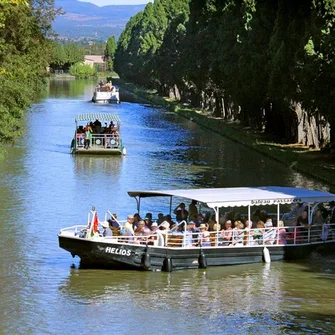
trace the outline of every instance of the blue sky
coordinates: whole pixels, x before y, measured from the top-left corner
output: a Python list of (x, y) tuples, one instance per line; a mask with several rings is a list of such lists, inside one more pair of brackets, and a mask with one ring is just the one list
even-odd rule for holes
[(99, 6), (112, 5), (130, 5), (145, 4), (151, 1), (152, 2), (151, 0), (78, 0), (84, 2), (89, 2)]

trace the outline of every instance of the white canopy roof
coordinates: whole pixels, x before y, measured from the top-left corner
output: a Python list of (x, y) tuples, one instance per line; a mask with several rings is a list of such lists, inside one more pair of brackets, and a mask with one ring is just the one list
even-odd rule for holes
[(310, 203), (335, 201), (335, 194), (318, 191), (299, 188), (283, 187), (270, 186), (268, 187), (247, 187), (225, 188), (190, 189), (174, 190), (146, 191), (129, 191), (128, 194), (132, 197), (155, 197), (164, 196), (179, 197), (187, 199), (193, 199), (199, 202), (207, 204), (209, 208), (222, 207), (249, 206), (265, 205), (288, 204), (302, 202)]
[(88, 113), (84, 114), (78, 114), (75, 119), (75, 122), (83, 121), (86, 122), (93, 122), (96, 120), (103, 121), (107, 121), (120, 122), (119, 116), (114, 114), (100, 113)]

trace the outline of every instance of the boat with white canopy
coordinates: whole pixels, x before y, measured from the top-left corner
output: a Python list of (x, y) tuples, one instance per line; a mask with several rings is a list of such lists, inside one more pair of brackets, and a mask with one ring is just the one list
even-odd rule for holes
[(70, 152), (73, 154), (117, 154), (124, 155), (126, 154), (126, 150), (122, 143), (121, 134), (121, 122), (118, 116), (114, 114), (102, 113), (88, 113), (77, 115), (75, 119), (75, 132), (71, 144)]
[[(315, 225), (312, 224), (312, 217), (317, 209), (331, 207), (335, 199), (335, 194), (320, 191), (287, 187), (270, 187), (211, 188), (199, 189), (165, 190), (150, 190), (128, 191), (129, 196), (136, 199), (138, 214), (142, 211), (143, 204), (156, 198), (162, 199), (166, 197), (170, 214), (176, 202), (194, 200), (201, 206), (213, 212), (213, 218), (218, 223), (221, 219), (223, 211), (242, 212), (247, 222), (251, 222), (253, 212), (257, 209), (267, 209), (271, 214), (274, 224), (260, 229), (249, 227), (237, 230), (228, 243), (222, 243), (222, 232), (216, 224), (216, 229), (209, 230), (206, 235), (206, 243), (202, 232), (191, 231), (186, 221), (179, 222), (170, 230), (163, 229), (143, 236), (129, 235), (116, 235), (104, 237), (98, 232), (100, 223), (108, 221), (108, 216), (112, 216), (111, 212), (106, 213), (103, 221), (98, 221), (96, 210), (90, 211), (87, 224), (62, 229), (58, 235), (60, 247), (68, 251), (74, 256), (79, 256), (82, 265), (98, 267), (171, 271), (176, 269), (197, 268), (205, 268), (209, 266), (218, 266), (280, 260), (294, 260), (307, 257), (313, 252), (335, 251), (335, 222), (329, 222), (329, 218)], [(308, 222), (306, 226), (291, 225), (284, 227), (280, 223), (288, 210), (288, 206), (301, 206), (302, 203), (308, 215)], [(123, 226), (125, 222), (119, 221), (118, 225)], [(256, 233), (262, 236), (256, 239)]]

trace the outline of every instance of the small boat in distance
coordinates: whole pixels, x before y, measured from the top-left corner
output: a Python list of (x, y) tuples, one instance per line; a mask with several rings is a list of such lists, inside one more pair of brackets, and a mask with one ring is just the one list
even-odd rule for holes
[(120, 130), (121, 124), (119, 117), (115, 114), (93, 113), (91, 114), (80, 114), (75, 117), (75, 132), (71, 144), (71, 148), (70, 150), (71, 154), (117, 154), (124, 155), (126, 154), (126, 150), (122, 142)]
[[(141, 199), (168, 197), (169, 201), (170, 214), (174, 198), (179, 203), (180, 199), (186, 199), (205, 207), (206, 211), (210, 210), (215, 218), (216, 223), (220, 222), (223, 212), (228, 210), (230, 214), (243, 214), (247, 221), (247, 228), (236, 227), (233, 234), (229, 227), (224, 231), (216, 224), (207, 230), (205, 223), (200, 224), (199, 229), (194, 228), (195, 224), (184, 220), (178, 223), (171, 230), (168, 221), (163, 221), (158, 225), (161, 229), (138, 234), (131, 227), (131, 216), (128, 216), (128, 222), (117, 221), (115, 216), (109, 211), (105, 214), (104, 221), (99, 221), (95, 208), (89, 213), (87, 225), (78, 225), (61, 229), (58, 235), (60, 247), (70, 252), (73, 257), (79, 256), (82, 266), (118, 269), (130, 269), (171, 272), (172, 270), (216, 266), (287, 260), (296, 260), (308, 257), (313, 252), (335, 252), (335, 222), (329, 222), (329, 218), (314, 225), (311, 220), (313, 213), (325, 205), (334, 206), (335, 194), (299, 188), (271, 187), (248, 187), (145, 191), (129, 191), (129, 196), (135, 198), (137, 205), (137, 212), (140, 213)], [(285, 205), (287, 210), (287, 205), (294, 205), (294, 209), (304, 205), (304, 211), (308, 212), (308, 221), (305, 225), (289, 224), (285, 227), (281, 218), (285, 217)], [(269, 219), (262, 228), (251, 228), (252, 210), (262, 211), (266, 209), (271, 211), (274, 223)], [(115, 229), (115, 221), (121, 230), (106, 237), (100, 232), (110, 224), (110, 230)], [(229, 240), (225, 240), (226, 231), (230, 232)], [(173, 213), (178, 214), (177, 206)]]
[(113, 86), (111, 81), (109, 81), (105, 84), (101, 81), (95, 88), (92, 99), (92, 102), (99, 103), (105, 103), (103, 104), (112, 103), (120, 103), (119, 91), (119, 87), (115, 85), (114, 84)]

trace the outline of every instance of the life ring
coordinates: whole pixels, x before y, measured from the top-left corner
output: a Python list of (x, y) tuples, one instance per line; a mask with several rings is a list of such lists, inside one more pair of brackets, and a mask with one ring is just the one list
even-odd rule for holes
[(113, 146), (118, 146), (118, 144), (117, 140), (113, 139), (110, 140), (110, 145)]
[(96, 139), (95, 143), (98, 145), (102, 144), (101, 143), (101, 140), (100, 139)]

